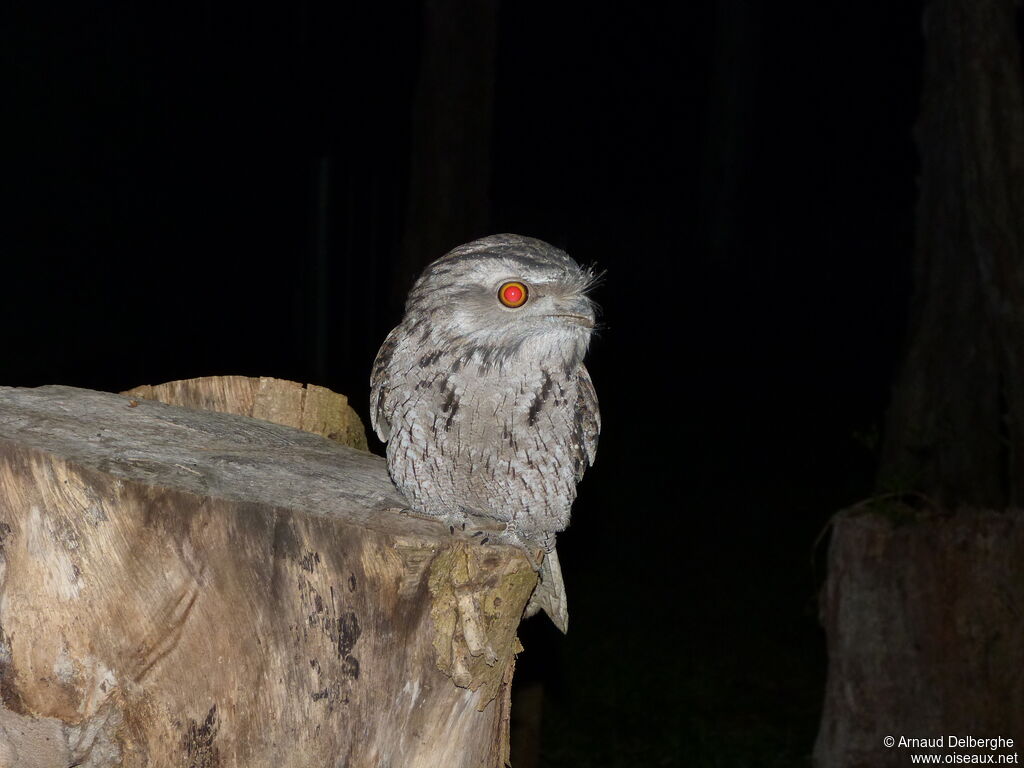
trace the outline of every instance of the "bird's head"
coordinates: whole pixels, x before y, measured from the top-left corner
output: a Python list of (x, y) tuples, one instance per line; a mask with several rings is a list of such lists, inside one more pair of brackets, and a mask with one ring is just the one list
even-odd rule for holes
[(467, 363), (474, 359), (483, 366), (494, 366), (513, 358), (531, 360), (557, 358), (573, 369), (582, 361), (595, 325), (595, 305), (586, 293), (597, 282), (593, 271), (579, 265), (564, 252), (540, 240), (506, 234), (487, 237), (459, 246), (427, 267), (408, 295), (405, 319), (425, 341), (428, 337), (455, 352)]

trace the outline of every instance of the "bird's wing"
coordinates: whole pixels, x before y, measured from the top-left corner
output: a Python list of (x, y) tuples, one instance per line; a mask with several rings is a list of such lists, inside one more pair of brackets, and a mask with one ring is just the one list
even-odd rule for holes
[(389, 334), (379, 349), (372, 368), (370, 383), (370, 416), (371, 424), (379, 439), (383, 442), (387, 442), (389, 438), (391, 429), (390, 416), (391, 409), (388, 403), (388, 397), (392, 389), (389, 371), (392, 358), (398, 346), (399, 334), (399, 327), (395, 327)]
[(574, 419), (575, 433), (575, 448), (577, 452), (576, 473), (577, 483), (581, 479), (587, 467), (595, 462), (601, 423), (597, 395), (588, 371), (581, 365), (578, 377), (576, 410)]

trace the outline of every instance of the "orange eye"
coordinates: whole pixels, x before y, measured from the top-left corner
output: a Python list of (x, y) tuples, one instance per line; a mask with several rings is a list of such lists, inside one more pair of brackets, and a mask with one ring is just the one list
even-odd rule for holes
[(518, 308), (525, 304), (528, 298), (528, 291), (527, 287), (524, 283), (516, 281), (505, 282), (499, 289), (498, 297), (502, 304), (510, 308)]

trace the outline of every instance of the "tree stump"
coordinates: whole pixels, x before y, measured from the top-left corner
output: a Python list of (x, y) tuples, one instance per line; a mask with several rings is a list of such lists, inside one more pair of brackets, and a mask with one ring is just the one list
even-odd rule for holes
[(525, 556), (514, 547), (480, 545), (432, 521), (405, 513), (380, 458), (299, 430), (233, 414), (188, 409), (134, 397), (62, 387), (0, 388), (0, 768), (143, 766), (220, 768), (500, 766), (507, 761), (509, 692), (517, 641), (514, 633), (537, 578)]
[[(824, 768), (877, 768), (909, 765), (911, 753), (974, 752), (992, 755), (992, 748), (973, 750), (950, 744), (949, 736), (1014, 739), (1014, 747), (997, 751), (996, 756), (1018, 753), (1024, 737), (1024, 594), (1024, 513), (964, 510), (951, 514), (885, 501), (839, 514), (834, 522), (821, 609), (828, 640), (829, 669), (821, 727), (815, 748), (815, 765)], [(899, 738), (945, 739), (942, 749), (900, 747)], [(892, 748), (883, 743), (888, 735), (897, 742)]]

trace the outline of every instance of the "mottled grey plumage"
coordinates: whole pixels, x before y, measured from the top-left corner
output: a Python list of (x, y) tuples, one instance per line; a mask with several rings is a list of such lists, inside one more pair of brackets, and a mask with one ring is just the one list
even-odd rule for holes
[[(410, 291), (403, 320), (388, 336), (377, 355), (371, 378), (371, 420), (378, 437), (386, 442), (389, 473), (414, 510), (458, 524), (470, 513), (505, 522), (511, 540), (553, 549), (555, 533), (567, 527), (578, 481), (595, 456), (600, 425), (597, 397), (583, 361), (594, 326), (594, 306), (586, 294), (595, 277), (563, 252), (539, 240), (508, 234), (488, 237), (462, 245), (428, 266)], [(506, 307), (498, 298), (500, 286), (516, 280), (527, 286), (527, 301), (519, 308)]]

